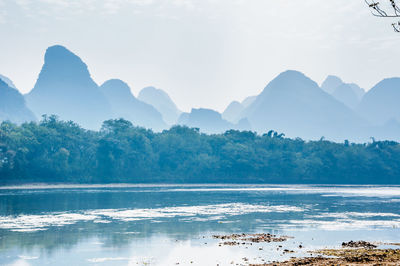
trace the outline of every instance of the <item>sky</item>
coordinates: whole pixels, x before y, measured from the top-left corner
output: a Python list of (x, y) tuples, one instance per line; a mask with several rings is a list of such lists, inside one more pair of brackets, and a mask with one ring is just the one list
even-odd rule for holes
[(82, 58), (87, 65), (93, 78), (99, 85), (111, 78), (120, 78), (129, 84), (135, 97), (145, 86), (153, 86), (165, 90), (183, 111), (201, 107), (223, 111), (230, 102), (260, 93), (267, 84), (280, 73), (289, 69), (299, 70), (320, 84), (329, 75), (337, 75), (346, 82), (354, 82), (367, 90), (384, 78), (400, 76), (398, 64), (400, 36), (391, 29), (392, 19), (373, 17), (363, 0), (178, 0), (0, 0), (0, 73), (10, 78), (21, 92), (26, 93), (32, 89), (42, 66), (46, 47), (57, 44), (63, 45)]

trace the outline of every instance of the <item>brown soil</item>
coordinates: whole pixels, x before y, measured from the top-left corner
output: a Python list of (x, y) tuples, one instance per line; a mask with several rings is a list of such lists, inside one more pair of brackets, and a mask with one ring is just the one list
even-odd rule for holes
[(282, 266), (312, 265), (316, 266), (329, 265), (400, 265), (400, 250), (396, 249), (382, 249), (360, 248), (352, 249), (345, 248), (341, 249), (330, 249), (320, 250), (312, 253), (321, 255), (317, 257), (299, 258), (292, 258), (290, 261), (274, 263), (264, 264), (251, 264), (249, 265), (256, 266), (277, 265)]

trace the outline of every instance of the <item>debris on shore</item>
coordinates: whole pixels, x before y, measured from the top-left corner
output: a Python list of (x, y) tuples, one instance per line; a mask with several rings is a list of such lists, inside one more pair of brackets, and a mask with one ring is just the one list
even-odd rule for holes
[(318, 266), (327, 265), (400, 265), (400, 249), (378, 249), (372, 248), (367, 245), (366, 247), (356, 248), (349, 248), (347, 247), (339, 249), (326, 249), (314, 251), (311, 253), (320, 255), (315, 257), (293, 258), (291, 260), (283, 262), (277, 262), (261, 264), (250, 264), (250, 266), (270, 266), (274, 265), (279, 266), (287, 266), (310, 265)]
[(223, 240), (222, 245), (229, 245), (229, 246), (250, 244), (255, 243), (262, 243), (279, 242), (283, 242), (287, 240), (292, 237), (286, 236), (281, 236), (279, 237), (275, 235), (268, 233), (250, 234), (246, 234), (242, 234), (220, 235), (213, 235), (213, 238)]
[(369, 242), (363, 241), (351, 241), (347, 242), (343, 242), (342, 245), (343, 248), (365, 248), (370, 249), (377, 248), (377, 246)]
[[(400, 249), (393, 249), (387, 248), (381, 245), (390, 245), (388, 243), (357, 241), (352, 241), (346, 242), (342, 242), (341, 248), (333, 249), (325, 249), (310, 251), (306, 251), (311, 255), (304, 257), (296, 257), (292, 256), (288, 261), (279, 261), (267, 262), (267, 259), (260, 257), (263, 264), (254, 263), (250, 263), (247, 257), (242, 258), (246, 265), (253, 266), (288, 266), (311, 265), (317, 266), (330, 265), (400, 265)], [(225, 246), (250, 245), (254, 243), (270, 243), (274, 242), (278, 243), (283, 242), (294, 237), (284, 236), (279, 236), (268, 233), (250, 234), (213, 235), (212, 238), (221, 240), (218, 246), (227, 245)], [(295, 253), (297, 251), (288, 249), (280, 244), (276, 249), (283, 252), (281, 256), (286, 254)], [(301, 242), (297, 247), (302, 250), (304, 247)], [(263, 251), (264, 247), (257, 246), (258, 250)], [(390, 243), (395, 246), (400, 244), (396, 243)]]

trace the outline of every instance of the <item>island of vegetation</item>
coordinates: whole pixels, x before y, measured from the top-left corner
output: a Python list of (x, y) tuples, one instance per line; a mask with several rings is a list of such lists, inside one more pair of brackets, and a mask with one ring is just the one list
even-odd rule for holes
[(85, 130), (72, 121), (61, 121), (55, 116), (44, 116), (40, 122), (31, 122), (18, 125), (8, 122), (2, 122), (0, 126), (0, 184), (46, 183), (231, 183), (340, 184), (400, 184), (400, 144), (393, 141), (376, 141), (372, 139), (370, 143), (358, 144), (349, 142), (337, 143), (324, 140), (313, 141), (285, 138), (283, 134), (272, 131), (260, 135), (250, 131), (229, 130), (222, 134), (202, 134), (199, 129), (182, 126), (175, 126), (161, 132), (157, 132), (134, 126), (129, 121), (122, 119), (106, 120), (99, 131)]

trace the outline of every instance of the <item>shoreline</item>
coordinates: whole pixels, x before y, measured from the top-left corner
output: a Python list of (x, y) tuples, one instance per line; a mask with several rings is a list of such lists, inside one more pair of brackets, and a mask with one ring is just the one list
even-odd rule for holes
[(298, 188), (305, 187), (303, 188), (332, 187), (340, 187), (344, 188), (349, 187), (355, 187), (355, 186), (364, 188), (377, 187), (400, 188), (400, 184), (308, 184), (304, 183), (296, 184), (280, 184), (272, 183), (274, 184), (242, 183), (107, 183), (103, 184), (99, 183), (94, 184), (88, 183), (44, 183), (32, 183), (14, 184), (0, 185), (0, 190), (15, 190), (19, 189), (23, 190), (36, 189), (57, 189), (102, 188), (143, 188), (166, 187), (238, 187), (257, 188), (270, 187), (271, 189), (275, 188), (278, 190), (281, 188), (289, 188), (294, 187)]
[(343, 248), (339, 249), (325, 249), (312, 252), (320, 255), (312, 257), (293, 258), (287, 261), (281, 262), (276, 262), (261, 264), (248, 264), (251, 266), (286, 266), (309, 265), (319, 266), (326, 265), (400, 265), (400, 249), (377, 249), (355, 248)]
[[(305, 250), (304, 254), (310, 255), (292, 256), (290, 259), (281, 261), (270, 261), (266, 258), (258, 257), (264, 262), (260, 263), (250, 263), (247, 257), (242, 258), (245, 265), (254, 266), (287, 266), (310, 265), (318, 266), (327, 265), (400, 265), (400, 243), (369, 242), (360, 240), (356, 241), (342, 242), (341, 248), (326, 248), (314, 250)], [(284, 254), (291, 254), (295, 255), (298, 251), (285, 247), (285, 243), (289, 240), (295, 238), (288, 236), (279, 236), (267, 233), (249, 234), (243, 234), (219, 235), (213, 235), (212, 237), (221, 241), (217, 246), (251, 246), (256, 243), (280, 243), (276, 251)], [(302, 243), (296, 247), (299, 250), (304, 249)], [(260, 251), (264, 249), (261, 247), (257, 247)]]

